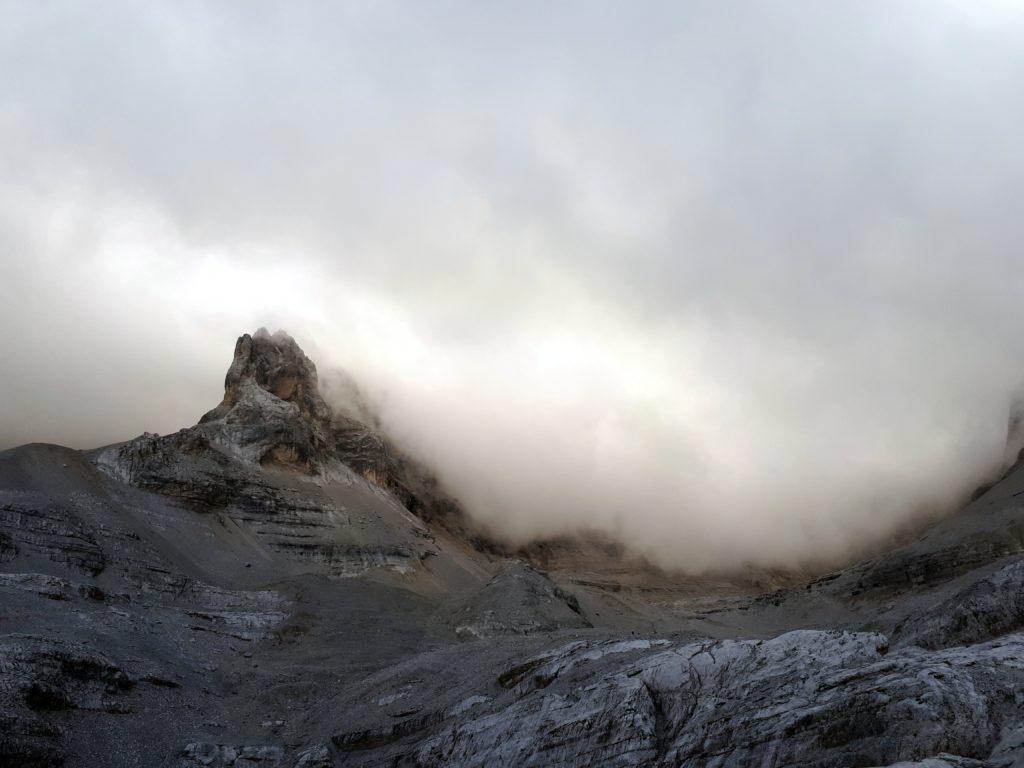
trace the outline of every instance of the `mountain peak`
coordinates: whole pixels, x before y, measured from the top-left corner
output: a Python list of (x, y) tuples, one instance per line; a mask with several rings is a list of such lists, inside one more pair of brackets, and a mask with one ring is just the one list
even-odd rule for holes
[(251, 334), (243, 334), (236, 342), (233, 359), (225, 378), (225, 390), (224, 403), (230, 405), (238, 400), (243, 382), (251, 380), (262, 389), (280, 400), (295, 403), (303, 415), (322, 420), (331, 418), (331, 410), (320, 393), (316, 366), (305, 354), (293, 337), (281, 330), (271, 334), (264, 327)]
[(271, 462), (299, 465), (315, 471), (320, 460), (332, 448), (331, 429), (332, 411), (320, 393), (316, 367), (290, 335), (280, 330), (271, 335), (264, 327), (252, 334), (244, 334), (237, 339), (231, 364), (226, 375), (224, 396), (220, 404), (201, 418), (200, 424), (206, 426), (212, 440), (249, 460), (261, 463)]

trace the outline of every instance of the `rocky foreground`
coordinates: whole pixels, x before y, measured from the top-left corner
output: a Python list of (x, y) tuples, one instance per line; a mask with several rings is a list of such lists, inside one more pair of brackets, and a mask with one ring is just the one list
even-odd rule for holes
[(616, 548), (596, 540), (546, 542), (512, 553), (474, 528), (428, 474), (389, 444), (357, 398), (341, 413), (322, 398), (315, 368), (289, 336), (262, 332), (239, 339), (221, 403), (191, 428), (85, 452), (35, 444), (0, 453), (0, 767), (211, 766), (691, 766), (695, 767), (1024, 766), (1024, 468), (1016, 467), (969, 506), (896, 551), (806, 584), (760, 594), (747, 583), (672, 578), (628, 561)]

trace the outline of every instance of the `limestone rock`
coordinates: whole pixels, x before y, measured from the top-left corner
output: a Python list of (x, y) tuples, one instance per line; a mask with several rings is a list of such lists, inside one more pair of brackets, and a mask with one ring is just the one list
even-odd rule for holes
[(316, 368), (293, 339), (282, 331), (271, 336), (264, 328), (251, 335), (246, 334), (237, 339), (233, 359), (225, 380), (225, 393), (221, 404), (203, 416), (200, 423), (212, 441), (252, 463), (277, 463), (317, 471), (323, 457), (331, 448), (330, 422), (333, 414), (319, 392)]
[[(1011, 635), (998, 642), (934, 652), (913, 648), (890, 651), (884, 635), (862, 633), (795, 631), (767, 641), (720, 641), (658, 647), (642, 641), (603, 644), (575, 643), (527, 662), (499, 677), (508, 692), (460, 717), (440, 718), (437, 724), (378, 739), (379, 753), (346, 752), (347, 765), (382, 765), (400, 754), (413, 755), (418, 766), (534, 766), (629, 765), (753, 768), (757, 766), (828, 768), (887, 765), (945, 753), (961, 756), (952, 765), (965, 765), (988, 757), (1005, 728), (1020, 722), (1016, 694), (1024, 680), (1024, 635)], [(334, 741), (343, 750), (373, 741), (369, 734), (359, 742), (341, 734)]]
[(1018, 561), (996, 571), (957, 593), (937, 606), (931, 606), (909, 617), (896, 627), (894, 637), (900, 644), (913, 644), (932, 649), (972, 644), (1000, 636), (1024, 628), (1024, 561)]
[(461, 602), (453, 611), (451, 620), (460, 636), (478, 638), (504, 634), (527, 634), (567, 628), (580, 628), (593, 626), (583, 614), (578, 599), (570, 592), (557, 586), (541, 573), (522, 563), (514, 563), (495, 576), (479, 591)]

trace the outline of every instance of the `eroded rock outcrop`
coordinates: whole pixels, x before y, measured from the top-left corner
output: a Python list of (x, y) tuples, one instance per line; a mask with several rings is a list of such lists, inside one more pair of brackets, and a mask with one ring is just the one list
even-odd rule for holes
[(1024, 561), (1017, 561), (990, 574), (937, 605), (928, 607), (910, 616), (897, 626), (893, 638), (901, 644), (911, 644), (933, 649), (972, 644), (1024, 629)]
[[(676, 645), (664, 641), (576, 642), (524, 662), (498, 676), (501, 693), (465, 712), (435, 710), (435, 725), (413, 729), (407, 735), (391, 724), (377, 736), (377, 752), (346, 751), (346, 765), (385, 765), (402, 754), (416, 766), (679, 766), (688, 768), (778, 766), (814, 768), (881, 766), (943, 754), (955, 755), (954, 766), (990, 758), (1005, 730), (1019, 723), (1018, 692), (1024, 680), (1024, 636), (1013, 635), (996, 642), (929, 653), (915, 647), (890, 652), (885, 635), (797, 630), (767, 641), (719, 641)], [(354, 742), (351, 734), (338, 734), (334, 742), (343, 750), (373, 741), (372, 728)]]
[(214, 441), (252, 463), (277, 463), (316, 471), (332, 447), (331, 410), (320, 394), (316, 368), (291, 336), (280, 331), (272, 335), (263, 328), (252, 335), (244, 334), (236, 343), (233, 359), (225, 379), (225, 393), (221, 404), (204, 415), (200, 422)]
[(480, 590), (464, 600), (453, 610), (451, 620), (459, 636), (467, 638), (479, 638), (508, 634), (527, 634), (571, 628), (583, 628), (592, 626), (590, 620), (584, 616), (578, 600), (574, 594), (558, 586), (543, 574), (522, 563), (513, 563), (495, 576)]
[[(435, 550), (424, 524), (411, 515), (447, 502), (442, 493), (431, 494), (426, 479), (418, 496), (409, 488), (427, 474), (408, 472), (407, 464), (373, 428), (355, 420), (349, 412), (335, 415), (320, 393), (316, 368), (290, 335), (262, 330), (237, 340), (221, 404), (203, 416), (197, 425), (166, 436), (147, 434), (98, 452), (96, 465), (119, 481), (166, 497), (196, 512), (220, 514), (251, 531), (273, 550), (297, 561), (318, 565), (333, 576), (352, 577), (377, 568), (405, 573), (416, 567)], [(284, 472), (270, 477), (266, 470)], [(364, 408), (357, 412), (370, 420)], [(460, 513), (452, 507), (452, 520)]]
[[(343, 405), (334, 411), (320, 392), (317, 369), (291, 336), (281, 331), (271, 334), (264, 329), (239, 337), (226, 379), (224, 399), (194, 426), (166, 436), (147, 434), (101, 451), (96, 460), (100, 467), (120, 480), (179, 500), (194, 509), (210, 512), (243, 505), (249, 511), (284, 509), (260, 471), (275, 468), (321, 478), (355, 474), (391, 495), (400, 506), (425, 522), (438, 524), (467, 540), (483, 541), (456, 501), (442, 490), (434, 474), (396, 448), (377, 428), (375, 417), (352, 381), (342, 375)], [(390, 548), (382, 541), (368, 560), (386, 562), (418, 555), (403, 545)], [(343, 559), (349, 559), (343, 542), (337, 549)]]
[(0, 636), (0, 766), (59, 766), (65, 762), (61, 745), (66, 736), (66, 728), (46, 716), (50, 713), (77, 710), (121, 714), (130, 710), (129, 694), (139, 681), (105, 656), (78, 643), (55, 640), (33, 635), (8, 634)]

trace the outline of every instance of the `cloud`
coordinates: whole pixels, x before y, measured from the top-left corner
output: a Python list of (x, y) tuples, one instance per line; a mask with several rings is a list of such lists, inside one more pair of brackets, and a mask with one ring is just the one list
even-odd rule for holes
[(842, 559), (917, 516), (942, 511), (1000, 463), (1010, 397), (1022, 375), (1019, 199), (1024, 178), (1019, 85), (1024, 74), (1024, 13), (995, 2), (801, 3), (500, 4), (476, 3), (272, 4), (10, 3), (0, 39), (0, 359), (4, 360), (0, 445), (39, 439), (84, 446), (189, 424), (216, 401), (234, 336), (262, 325), (289, 329), (323, 367), (344, 367), (360, 382), (395, 438), (430, 463), (477, 517), (506, 536), (524, 538), (590, 527), (611, 532), (661, 562), (693, 570)]

